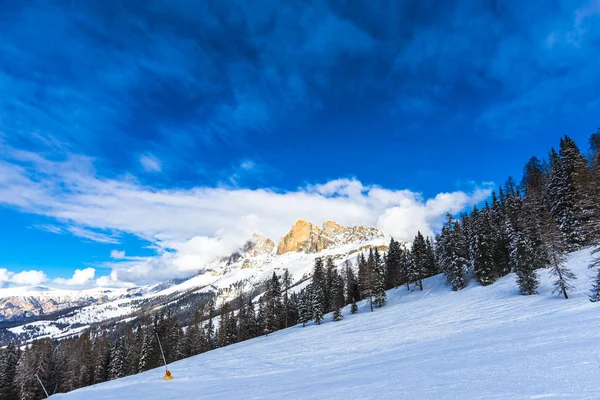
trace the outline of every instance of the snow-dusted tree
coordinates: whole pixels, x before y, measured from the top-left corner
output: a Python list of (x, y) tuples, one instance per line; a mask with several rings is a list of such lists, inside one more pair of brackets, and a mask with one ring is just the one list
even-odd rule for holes
[(521, 232), (515, 231), (513, 237), (513, 242), (511, 254), (511, 260), (513, 264), (513, 269), (517, 276), (517, 283), (522, 294), (529, 295), (537, 293), (537, 289), (540, 283), (535, 269), (542, 267), (535, 256), (535, 251), (531, 243), (526, 236), (526, 235)]
[(437, 244), (440, 254), (440, 263), (447, 281), (451, 285), (453, 290), (459, 290), (464, 288), (467, 283), (465, 277), (466, 270), (468, 262), (467, 257), (467, 247), (464, 236), (458, 223), (454, 220), (450, 214), (447, 214), (447, 219), (446, 223), (442, 229), (441, 235), (438, 235)]
[(298, 323), (302, 323), (303, 327), (307, 324), (306, 323), (312, 319), (312, 311), (310, 305), (311, 300), (310, 291), (310, 287), (306, 288), (308, 289), (303, 289), (300, 293), (298, 304)]
[(374, 269), (373, 274), (374, 285), (373, 298), (373, 302), (376, 306), (381, 307), (385, 305), (387, 301), (387, 297), (385, 289), (385, 266), (383, 261), (380, 256), (378, 249), (375, 249), (373, 256)]
[(592, 268), (596, 268), (597, 270), (596, 276), (593, 284), (589, 298), (591, 302), (600, 302), (600, 246), (594, 250), (594, 254), (598, 254), (597, 255), (589, 267)]
[(409, 282), (418, 286), (423, 291), (422, 279), (428, 276), (429, 272), (427, 247), (425, 239), (419, 230), (414, 239), (411, 251), (412, 260), (409, 271)]
[(566, 267), (565, 262), (565, 254), (567, 247), (564, 235), (556, 226), (552, 217), (543, 209), (538, 210), (538, 218), (541, 229), (541, 241), (544, 246), (543, 255), (547, 258), (550, 269), (550, 274), (556, 277), (553, 293), (558, 293), (563, 295), (565, 299), (568, 299), (567, 291), (574, 289), (570, 282), (576, 278), (575, 274)]
[(109, 370), (108, 379), (111, 380), (123, 377), (127, 375), (127, 355), (124, 343), (122, 339), (120, 339), (115, 341), (111, 348), (111, 354), (109, 366)]
[(352, 314), (356, 314), (354, 313), (358, 312), (358, 306), (355, 300), (351, 303), (351, 307), (350, 311)]
[(474, 260), (474, 271), (478, 281), (484, 286), (492, 284), (496, 279), (492, 248), (489, 242), (490, 237), (480, 232), (476, 237)]
[(268, 284), (267, 291), (264, 296), (265, 298), (265, 329), (266, 333), (273, 332), (281, 328), (283, 314), (283, 310), (281, 294), (281, 288), (278, 276), (273, 271), (272, 277)]
[(346, 298), (348, 302), (354, 302), (360, 300), (360, 292), (358, 280), (352, 268), (352, 264), (350, 260), (346, 260), (344, 263), (345, 270), (346, 290)]
[(439, 273), (438, 268), (435, 252), (432, 240), (428, 236), (426, 239), (426, 267), (427, 273), (426, 277), (433, 276)]
[[(363, 254), (362, 253), (357, 256), (358, 272), (358, 279), (360, 294), (360, 299), (371, 299), (373, 290), (372, 273), (372, 261), (371, 266)], [(372, 250), (370, 256), (372, 259)]]
[[(290, 315), (290, 300), (288, 292), (293, 280), (292, 276), (287, 268), (286, 268), (282, 277), (283, 295), (284, 319), (283, 323), (285, 328), (289, 327)], [(292, 321), (295, 319), (291, 319)]]
[(140, 356), (139, 367), (139, 371), (145, 371), (160, 366), (160, 361), (161, 357), (159, 348), (155, 333), (154, 333), (153, 329), (149, 328), (144, 331), (143, 341)]
[(12, 341), (0, 353), (0, 399), (11, 400), (19, 400), (19, 392), (15, 382), (16, 370), (19, 359), (19, 350)]
[(95, 339), (93, 347), (94, 371), (94, 378), (93, 376), (94, 384), (99, 383), (107, 381), (109, 376), (110, 350), (108, 339), (106, 332), (103, 333), (103, 334)]
[(399, 242), (392, 238), (389, 245), (388, 250), (386, 261), (386, 289), (390, 289), (398, 286), (400, 281), (400, 273), (402, 250)]
[(322, 288), (319, 286), (312, 286), (312, 303), (311, 301), (312, 309), (312, 318), (316, 324), (320, 325), (320, 323), (323, 319), (324, 315), (324, 296)]

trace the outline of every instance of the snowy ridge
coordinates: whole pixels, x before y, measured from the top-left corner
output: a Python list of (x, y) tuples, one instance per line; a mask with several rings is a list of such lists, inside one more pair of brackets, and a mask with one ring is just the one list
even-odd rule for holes
[[(27, 334), (20, 340), (25, 341), (47, 337), (63, 337), (78, 333), (91, 325), (109, 321), (125, 320), (138, 311), (152, 312), (152, 308), (148, 308), (148, 303), (154, 303), (152, 307), (161, 308), (173, 298), (194, 293), (205, 293), (209, 292), (220, 293), (219, 301), (233, 299), (242, 292), (248, 292), (270, 277), (274, 271), (280, 276), (287, 267), (295, 284), (311, 275), (316, 257), (331, 257), (338, 266), (347, 259), (353, 259), (359, 251), (364, 251), (373, 246), (386, 249), (391, 237), (374, 228), (356, 227), (336, 236), (333, 245), (316, 253), (292, 252), (276, 255), (273, 243), (263, 235), (256, 234), (247, 242), (241, 248), (236, 261), (230, 256), (220, 258), (204, 266), (200, 274), (177, 284), (167, 285), (163, 290), (154, 290), (162, 284), (120, 291), (114, 300), (86, 305), (58, 318), (50, 320), (32, 322), (9, 328), (13, 334)], [(291, 290), (300, 290), (299, 286)], [(160, 300), (165, 299), (166, 303)]]
[(439, 399), (528, 399), (543, 398), (600, 399), (600, 349), (599, 345), (600, 308), (587, 300), (594, 272), (586, 267), (592, 258), (589, 249), (570, 254), (567, 264), (578, 276), (569, 301), (552, 294), (552, 281), (547, 270), (539, 271), (542, 283), (538, 295), (523, 296), (518, 293), (514, 274), (509, 274), (490, 286), (482, 287), (473, 282), (464, 290), (452, 292), (440, 274), (424, 281), (425, 291), (408, 292), (404, 287), (388, 291), (388, 305), (371, 313), (363, 302), (357, 315), (350, 315), (346, 308), (344, 321), (331, 322), (331, 315), (320, 325), (297, 326), (179, 361), (169, 365), (175, 380), (167, 382), (162, 380), (163, 368), (54, 396), (58, 400), (101, 400), (118, 398), (125, 394), (145, 399), (217, 399), (238, 398), (283, 399), (375, 399), (398, 398)]

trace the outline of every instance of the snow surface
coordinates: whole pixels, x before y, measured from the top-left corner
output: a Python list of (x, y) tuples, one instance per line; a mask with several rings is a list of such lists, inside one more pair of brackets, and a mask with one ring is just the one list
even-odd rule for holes
[(553, 294), (548, 271), (541, 271), (542, 283), (539, 296), (523, 296), (518, 294), (513, 273), (490, 286), (484, 288), (473, 282), (463, 291), (453, 292), (445, 285), (442, 275), (425, 280), (425, 291), (408, 292), (404, 287), (388, 291), (389, 305), (370, 313), (363, 303), (357, 315), (347, 315), (341, 322), (332, 322), (330, 315), (322, 325), (297, 326), (245, 342), (236, 344), (173, 363), (169, 368), (175, 377), (172, 381), (162, 381), (163, 368), (51, 397), (58, 400), (93, 400), (116, 399), (129, 394), (141, 399), (399, 399), (600, 399), (600, 306), (587, 300), (594, 272), (586, 267), (591, 258), (589, 249), (571, 254), (568, 265), (578, 274), (577, 287), (568, 301)]

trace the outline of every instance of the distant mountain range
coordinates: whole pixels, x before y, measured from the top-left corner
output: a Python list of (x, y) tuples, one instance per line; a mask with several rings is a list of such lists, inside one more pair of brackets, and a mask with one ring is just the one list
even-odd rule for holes
[(327, 220), (322, 227), (299, 219), (277, 245), (269, 238), (257, 232), (244, 243), (233, 254), (225, 255), (199, 267), (199, 273), (193, 277), (129, 289), (117, 288), (98, 288), (83, 290), (66, 290), (54, 289), (43, 286), (0, 289), (0, 328), (4, 327), (4, 341), (17, 337), (23, 341), (44, 337), (58, 338), (73, 335), (90, 326), (108, 323), (117, 324), (152, 312), (167, 305), (172, 312), (188, 312), (206, 295), (217, 296), (219, 301), (233, 298), (243, 293), (252, 293), (259, 290), (261, 284), (275, 272), (281, 276), (286, 268), (292, 276), (293, 287), (300, 288), (310, 277), (316, 257), (331, 257), (338, 266), (349, 259), (354, 261), (358, 253), (374, 247), (386, 252), (390, 236), (375, 228), (362, 226), (346, 227)]

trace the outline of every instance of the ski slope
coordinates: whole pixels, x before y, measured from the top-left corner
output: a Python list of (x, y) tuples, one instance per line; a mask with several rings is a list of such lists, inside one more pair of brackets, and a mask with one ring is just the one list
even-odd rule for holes
[(589, 302), (587, 297), (594, 272), (586, 267), (592, 257), (588, 249), (570, 255), (568, 264), (578, 276), (571, 299), (565, 300), (553, 294), (547, 271), (540, 271), (542, 282), (539, 295), (523, 296), (518, 294), (513, 273), (486, 288), (473, 283), (460, 292), (451, 292), (440, 275), (426, 280), (424, 292), (408, 292), (405, 287), (388, 291), (388, 305), (371, 313), (364, 303), (357, 315), (349, 315), (341, 322), (328, 321), (320, 325), (298, 326), (196, 356), (169, 365), (174, 377), (173, 381), (162, 381), (164, 368), (54, 396), (56, 400), (92, 400), (117, 399), (126, 396), (147, 400), (160, 399), (439, 399), (600, 399), (600, 305)]

